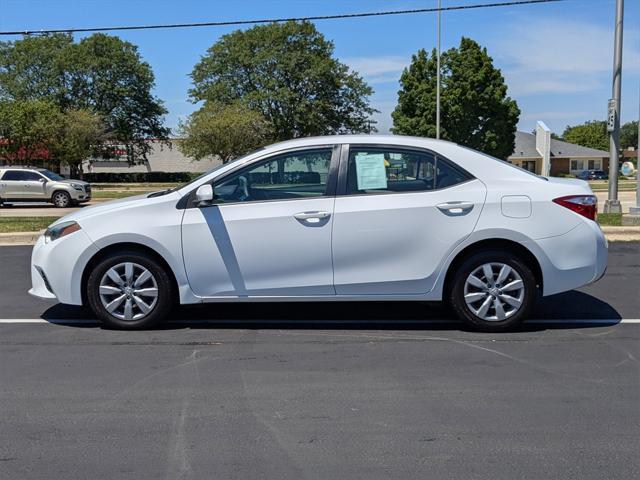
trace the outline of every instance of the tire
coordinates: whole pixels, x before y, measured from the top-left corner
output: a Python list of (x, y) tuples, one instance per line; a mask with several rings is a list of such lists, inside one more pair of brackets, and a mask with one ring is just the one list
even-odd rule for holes
[(63, 191), (57, 191), (52, 194), (51, 201), (55, 207), (60, 208), (65, 208), (70, 206), (72, 202), (71, 196), (67, 192)]
[(169, 273), (150, 255), (134, 251), (124, 251), (110, 254), (101, 260), (92, 270), (87, 279), (86, 292), (89, 305), (96, 316), (102, 321), (104, 326), (119, 329), (147, 329), (155, 326), (167, 316), (175, 304), (176, 293)]
[[(538, 292), (535, 277), (531, 269), (516, 255), (502, 251), (493, 250), (476, 253), (464, 260), (454, 273), (448, 300), (455, 313), (470, 326), (481, 331), (494, 332), (501, 332), (515, 329), (527, 318), (536, 300)], [(491, 272), (485, 269), (488, 264)]]

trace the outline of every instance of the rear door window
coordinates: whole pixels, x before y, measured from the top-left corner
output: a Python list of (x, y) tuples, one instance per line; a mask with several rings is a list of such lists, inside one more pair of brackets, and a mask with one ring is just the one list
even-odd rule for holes
[(19, 170), (9, 170), (4, 173), (2, 180), (9, 181), (23, 181), (27, 179), (25, 175), (27, 172)]
[(365, 194), (398, 193), (428, 191), (445, 188), (468, 180), (472, 177), (461, 169), (454, 166), (448, 161), (431, 152), (423, 151), (406, 150), (399, 148), (369, 148), (351, 147), (349, 155), (346, 194)]

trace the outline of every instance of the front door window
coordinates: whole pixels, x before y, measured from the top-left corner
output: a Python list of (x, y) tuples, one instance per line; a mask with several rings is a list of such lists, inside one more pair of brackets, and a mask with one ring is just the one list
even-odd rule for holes
[(224, 203), (312, 198), (325, 195), (332, 154), (332, 149), (324, 149), (299, 151), (273, 157), (229, 176), (220, 183), (214, 185), (214, 192), (219, 202)]

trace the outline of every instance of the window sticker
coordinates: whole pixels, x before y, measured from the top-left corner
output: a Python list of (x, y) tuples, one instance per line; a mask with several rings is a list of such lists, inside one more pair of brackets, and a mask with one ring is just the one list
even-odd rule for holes
[(357, 154), (355, 159), (356, 165), (357, 182), (358, 190), (383, 189), (387, 189), (387, 180), (384, 154)]

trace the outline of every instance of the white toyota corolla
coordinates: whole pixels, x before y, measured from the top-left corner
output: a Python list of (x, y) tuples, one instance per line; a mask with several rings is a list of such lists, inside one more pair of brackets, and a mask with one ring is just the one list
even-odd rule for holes
[(237, 301), (311, 301), (362, 300), (447, 301), (460, 317), (480, 329), (498, 331), (512, 328), (530, 313), (537, 297), (566, 291), (594, 282), (604, 274), (607, 261), (607, 242), (596, 221), (596, 199), (586, 182), (570, 179), (544, 178), (475, 151), (445, 141), (399, 136), (334, 136), (294, 140), (269, 146), (207, 173), (183, 187), (110, 202), (77, 211), (55, 222), (36, 243), (32, 256), (32, 295), (68, 304), (89, 306), (106, 325), (122, 328), (148, 328), (164, 318), (174, 304)]

